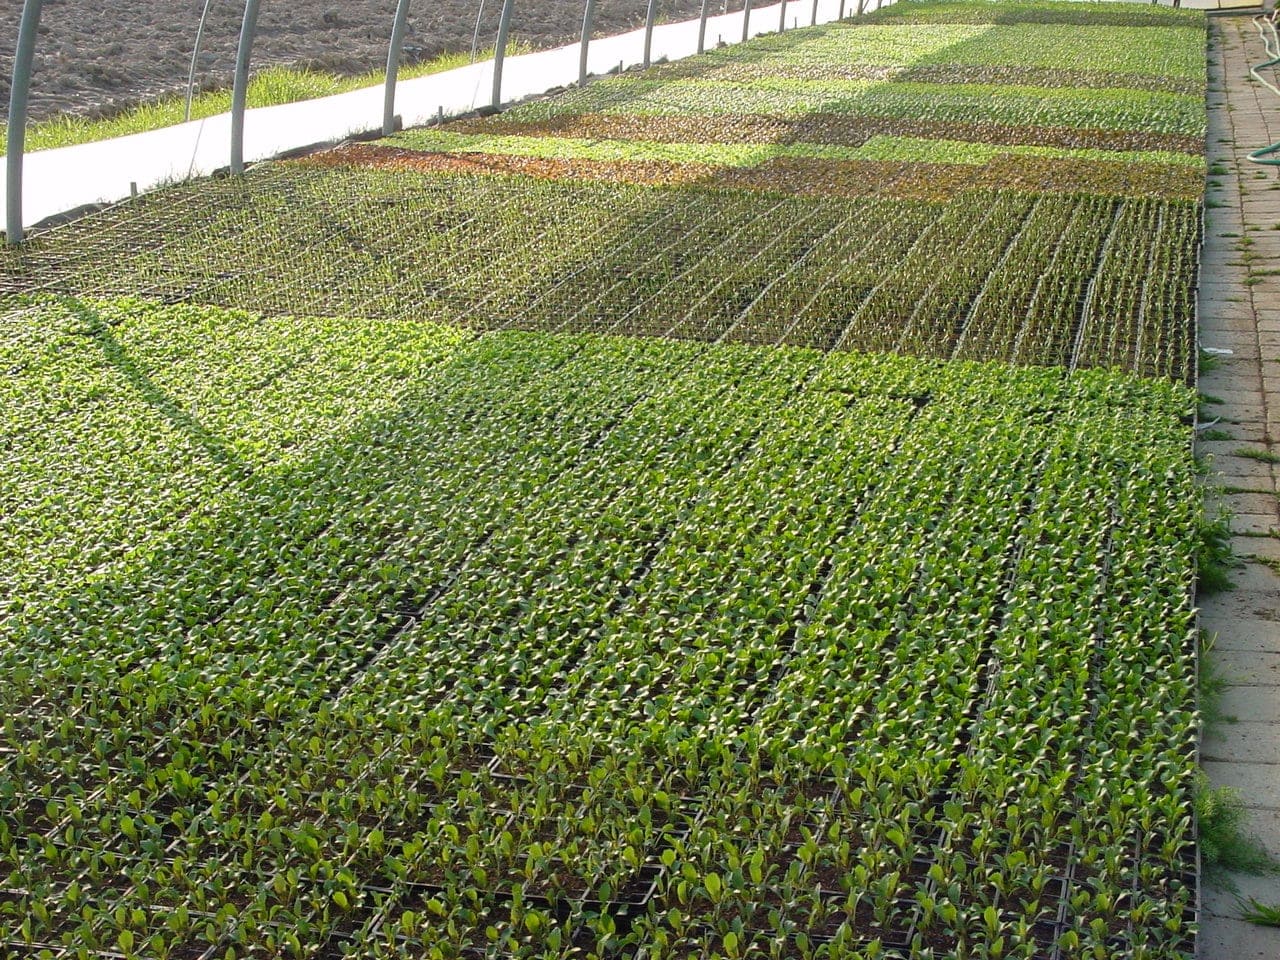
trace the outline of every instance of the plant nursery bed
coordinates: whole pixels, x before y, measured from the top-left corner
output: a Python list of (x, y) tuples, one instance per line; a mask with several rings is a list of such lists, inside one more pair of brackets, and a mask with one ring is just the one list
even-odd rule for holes
[(1204, 177), (1204, 17), (1180, 10), (1119, 24), (1094, 4), (1074, 14), (1088, 25), (1047, 22), (1034, 11), (1006, 12), (967, 3), (969, 21), (932, 23), (933, 8), (900, 20), (881, 12), (860, 20), (789, 33), (600, 81), (496, 115), (401, 133), (386, 143), (352, 145), (232, 180), (173, 188), (53, 232), (0, 262), (0, 289), (114, 296), (123, 292), (288, 314), (439, 319), (481, 330), (515, 328), (902, 352), (920, 356), (1112, 369), (1191, 380), (1194, 369), (1194, 305)]
[(1194, 308), (1202, 214), (1204, 23), (1200, 14), (1125, 4), (920, 2), (607, 80), (489, 118), (399, 135), (390, 142), (165, 190), (63, 226), (0, 256), (0, 468), (0, 954), (16, 957), (505, 957), (596, 960), (962, 958), (997, 949), (1026, 960), (1191, 960), (1198, 908), (1194, 822), (1197, 549), (1205, 524), (1190, 439), (1196, 414)]
[[(837, 919), (843, 897), (935, 902), (936, 935), (997, 903), (1000, 936), (1028, 938), (1048, 907), (1043, 896), (996, 899), (996, 854), (1021, 853), (998, 889), (1054, 889), (1073, 837), (1090, 889), (1116, 889), (1154, 916), (1180, 916), (1195, 902), (1184, 876), (1191, 767), (1180, 747), (1192, 725), (1194, 475), (1182, 422), (1195, 398), (1178, 385), (1111, 374), (944, 364), (775, 348), (511, 333), (452, 339), (448, 359), (299, 458), (227, 475), (216, 500), (186, 523), (156, 528), (156, 549), (67, 596), (54, 580), (10, 598), (5, 622), (25, 640), (4, 650), (16, 678), (5, 697), (72, 701), (90, 676), (104, 710), (139, 733), (107, 749), (123, 761), (100, 767), (73, 762), (93, 724), (27, 746), (20, 762), (31, 781), (68, 783), (58, 814), (89, 848), (124, 851), (123, 818), (151, 808), (167, 842), (150, 853), (128, 844), (133, 876), (152, 858), (165, 882), (115, 890), (134, 937), (168, 936), (152, 901), (188, 902), (193, 931), (284, 936), (254, 917), (262, 897), (308, 919), (309, 937), (343, 936), (375, 953), (387, 930), (423, 944), (469, 922), (470, 899), (572, 866), (587, 885), (511, 899), (497, 926), (520, 956), (551, 935), (629, 949), (663, 942), (684, 922), (734, 911), (786, 938), (806, 928), (863, 937), (857, 918)], [(16, 944), (66, 920), (68, 883), (90, 883), (69, 860), (17, 854), (14, 893), (0, 908)], [(377, 666), (327, 694), (412, 586), (385, 571), (417, 554), (455, 583)], [(1088, 800), (1095, 769), (1124, 748), (1133, 789), (1162, 823), (1162, 842), (1138, 847)], [(1125, 717), (1076, 705), (1096, 669), (1123, 680), (1131, 660), (1163, 680), (1134, 687), (1135, 707), (1162, 717), (1142, 743), (1105, 749)], [(288, 602), (300, 604), (355, 562), (369, 615), (317, 631), (319, 613), (280, 618), (279, 564), (296, 550)], [(270, 721), (240, 746), (153, 748), (253, 704)], [(293, 521), (364, 503), (363, 516), (403, 518), (356, 542), (292, 530)], [(510, 510), (507, 530), (475, 555), (431, 554), (490, 509)], [(153, 315), (145, 310), (111, 328), (137, 354), (130, 377), (151, 369)], [(1064, 759), (1007, 735), (1046, 708), (1080, 718), (1044, 731)], [(620, 606), (593, 592), (598, 565), (640, 576)], [(536, 695), (513, 700), (503, 675), (516, 658), (537, 663)], [(115, 481), (164, 498), (167, 459)], [(204, 769), (198, 793), (176, 808), (158, 783)], [(212, 559), (227, 552), (264, 573), (227, 586)], [(185, 639), (211, 601), (233, 610), (196, 646)], [(136, 390), (137, 379), (103, 380), (91, 412)], [(137, 450), (184, 440), (189, 426), (171, 420)], [(90, 630), (42, 642), (73, 608)], [(976, 838), (989, 809), (1003, 809), (999, 844)], [(216, 422), (232, 415), (238, 392), (228, 387), (207, 411)], [(977, 682), (988, 649), (1002, 662), (994, 690)], [(1093, 659), (1075, 653), (1102, 626), (1109, 643)], [(425, 794), (402, 771), (439, 765)], [(1061, 578), (1064, 551), (1094, 574)], [(93, 429), (80, 436), (82, 456), (112, 437)], [(480, 615), (515, 602), (526, 611), (515, 620)], [(1072, 779), (1081, 737), (1099, 745)], [(410, 893), (403, 881), (431, 875), (430, 896)], [(1061, 678), (1034, 699), (1020, 691), (1045, 676)], [(641, 530), (670, 529), (657, 555)], [(101, 347), (84, 337), (66, 343), (87, 358)], [(969, 752), (954, 753), (956, 725), (969, 731)], [(189, 454), (227, 471), (207, 444)], [(754, 674), (777, 678), (767, 690), (738, 682)], [(475, 482), (514, 462), (498, 487)], [(152, 641), (121, 648), (143, 623)], [(1102, 570), (1114, 602), (1095, 602)], [(42, 307), (52, 328), (67, 302)], [(284, 537), (268, 556), (249, 544)], [(38, 823), (6, 841), (26, 847)], [(1007, 583), (1000, 572), (1015, 555), (1019, 574)], [(29, 405), (61, 401), (28, 390)], [(90, 942), (110, 951), (119, 931)]]

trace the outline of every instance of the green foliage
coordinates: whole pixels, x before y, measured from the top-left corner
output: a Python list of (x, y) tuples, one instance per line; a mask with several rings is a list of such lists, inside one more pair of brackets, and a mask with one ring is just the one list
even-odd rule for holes
[[(1195, 818), (1213, 863), (1248, 862), (1239, 799), (1195, 782), (1197, 623), (1192, 589), (1230, 556), (1225, 524), (1205, 520), (1190, 431), (1197, 204), (1101, 190), (1051, 190), (1062, 165), (1104, 161), (1046, 153), (1016, 168), (1035, 182), (931, 202), (846, 195), (805, 166), (823, 152), (779, 135), (765, 163), (805, 191), (631, 184), (287, 165), (139, 199), (5, 253), (0, 331), (0, 767), (0, 851), (10, 871), (0, 901), (0, 937), (21, 951), (154, 956), (570, 957), (738, 958), (1044, 954), (1182, 960), (1193, 950)], [(800, 32), (732, 52), (791, 60), (737, 88), (694, 72), (597, 83), (580, 95), (746, 98), (762, 109), (853, 95), (926, 119), (980, 92), (984, 113), (1088, 123), (1194, 97), (1151, 87), (1020, 87), (989, 73), (980, 85), (917, 79), (862, 90), (831, 51), (873, 37), (898, 59), (980, 61), (971, 22), (937, 33), (887, 24)], [(1008, 20), (998, 57), (1032, 49), (1036, 26), (1097, 21), (1160, 33), (1161, 44), (1096, 48), (1097, 35), (1049, 30), (1043, 68), (1180, 72), (1192, 19), (1156, 9), (1013, 3), (940, 7), (939, 17)], [(912, 177), (929, 150), (963, 163), (986, 149), (963, 142), (848, 141)], [(539, 162), (671, 148), (560, 141)], [(755, 162), (762, 142), (753, 141), (698, 145), (719, 162)], [(1143, 123), (1190, 129), (1192, 111)], [(1216, 677), (1199, 678), (1211, 714)]]
[(1140, 90), (1015, 87), (990, 84), (935, 84), (903, 82), (761, 79), (748, 84), (696, 79), (665, 81), (641, 75), (608, 78), (553, 99), (533, 101), (513, 108), (506, 117), (521, 122), (590, 113), (650, 116), (748, 114), (784, 115), (816, 113), (896, 119), (907, 118), (927, 122), (983, 122), (1011, 125), (1114, 129), (1201, 137), (1204, 133), (1205, 118), (1203, 97)]
[(1199, 366), (1201, 373), (1209, 372), (1219, 368), (1222, 362), (1222, 357), (1217, 354), (1208, 352), (1202, 349), (1199, 353)]
[(1228, 678), (1221, 673), (1210, 655), (1216, 638), (1210, 636), (1202, 629), (1201, 634), (1199, 675), (1199, 702), (1204, 727), (1210, 729), (1226, 724), (1234, 724), (1239, 722), (1239, 717), (1225, 713), (1221, 703), (1224, 692), (1229, 683)]
[(395, 135), (386, 142), (416, 150), (462, 153), (483, 153), (567, 159), (658, 161), (752, 167), (781, 158), (807, 158), (842, 161), (880, 161), (982, 165), (1006, 156), (1113, 162), (1161, 164), (1197, 169), (1203, 167), (1203, 160), (1189, 155), (1162, 151), (1123, 151), (1059, 148), (1030, 145), (1001, 145), (893, 136), (874, 136), (858, 148), (823, 144), (671, 143), (636, 140), (606, 140), (544, 136), (502, 136), (497, 126), (492, 134), (468, 134), (433, 128), (419, 128)]
[(1232, 455), (1255, 460), (1262, 463), (1271, 464), (1276, 464), (1280, 463), (1280, 456), (1269, 450), (1261, 450), (1254, 448), (1240, 448), (1233, 451)]
[(1036, 0), (900, 0), (869, 15), (871, 22), (1007, 24), (1063, 24), (1079, 26), (1104, 25), (1117, 27), (1136, 26), (1182, 27), (1204, 36), (1207, 24), (1202, 12), (1162, 6), (1118, 6), (1106, 2), (1048, 3)]
[[(1123, 882), (1155, 957), (1177, 957), (1193, 892), (1179, 882), (1192, 840), (1185, 745), (1194, 734), (1190, 539), (1199, 505), (1182, 417), (1193, 396), (1184, 387), (1118, 375), (702, 343), (509, 332), (478, 336), (351, 319), (299, 321), (133, 301), (33, 300), (6, 333), (6, 427), (46, 453), (21, 464), (29, 526), (4, 526), (2, 748), (14, 759), (0, 835), (25, 890), (0, 904), (0, 916), (42, 943), (56, 934), (79, 949), (136, 951), (159, 936), (185, 951), (213, 941), (268, 953), (344, 934), (367, 956), (422, 955), (432, 946), (498, 944), (527, 957), (567, 941), (750, 953), (779, 929), (859, 940), (907, 927), (928, 902), (921, 934), (946, 942), (979, 923), (1010, 945), (1031, 946), (1030, 925), (1052, 899), (1062, 849), (1081, 872), (1124, 859), (1142, 867)], [(1087, 944), (1110, 915), (1109, 873), (1099, 870), (1098, 897), (1075, 907), (1085, 926), (1062, 935)], [(628, 928), (571, 904), (634, 898)], [(902, 881), (923, 856), (938, 879)], [(390, 354), (407, 375), (377, 379)]]
[(0, 259), (0, 283), (58, 285), (97, 296), (137, 286), (165, 296), (280, 313), (423, 317), (497, 330), (507, 326), (845, 348), (1071, 367), (1117, 367), (1146, 375), (1188, 378), (1199, 218), (1195, 204), (1159, 200), (998, 192), (967, 194), (947, 203), (825, 196), (819, 181), (812, 197), (704, 188), (662, 189), (633, 185), (280, 165), (239, 180), (187, 185), (87, 219)]
[(1204, 516), (1200, 524), (1196, 555), (1198, 575), (1197, 585), (1200, 592), (1207, 595), (1232, 589), (1234, 585), (1229, 572), (1240, 567), (1240, 560), (1234, 555), (1229, 516), (1221, 514), (1215, 517)]
[(1240, 906), (1242, 913), (1242, 919), (1253, 924), (1272, 927), (1280, 927), (1280, 904), (1266, 904), (1252, 897), (1246, 902), (1240, 900)]
[(870, 19), (768, 37), (745, 46), (713, 51), (703, 58), (596, 81), (586, 88), (516, 107), (508, 116), (518, 122), (596, 113), (650, 116), (761, 114), (777, 116), (818, 113), (937, 123), (955, 122), (1137, 131), (1204, 137), (1204, 18), (1141, 18), (1127, 26), (1093, 4), (1070, 11), (1071, 21), (1098, 15), (1097, 23), (1050, 22), (1063, 8), (1042, 5), (1039, 22), (1018, 22), (1017, 11), (963, 3), (881, 12)]
[(1237, 790), (1227, 787), (1213, 787), (1201, 772), (1198, 777), (1194, 794), (1195, 811), (1198, 825), (1201, 856), (1206, 868), (1216, 872), (1231, 871), (1255, 874), (1273, 873), (1280, 869), (1280, 864), (1276, 863), (1254, 838), (1245, 833), (1247, 810)]

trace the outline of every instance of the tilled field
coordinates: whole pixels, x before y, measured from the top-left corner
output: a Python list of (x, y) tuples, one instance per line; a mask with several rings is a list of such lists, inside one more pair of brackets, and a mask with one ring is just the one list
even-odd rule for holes
[[(102, 4), (86, 0), (47, 0), (37, 50), (31, 110), (33, 120), (60, 113), (109, 114), (149, 98), (185, 89), (204, 0), (141, 0), (113, 5), (109, 19), (103, 21)], [(395, 0), (334, 0), (302, 3), (263, 2), (254, 65), (306, 64), (343, 74), (359, 74), (385, 65)], [(412, 6), (405, 53), (409, 62), (471, 48), (480, 0), (417, 1)], [(513, 37), (540, 47), (553, 46), (578, 38), (583, 14), (582, 0), (525, 0), (514, 8)], [(233, 0), (213, 0), (197, 75), (202, 86), (230, 86), (244, 4)], [(12, 63), (22, 5), (15, 0), (0, 5), (0, 121), (7, 116)], [(609, 35), (643, 24), (647, 0), (603, 0), (594, 18), (596, 35)], [(486, 0), (480, 23), (480, 46), (493, 45), (501, 0)], [(662, 0), (661, 16), (668, 19), (698, 14), (698, 0)]]

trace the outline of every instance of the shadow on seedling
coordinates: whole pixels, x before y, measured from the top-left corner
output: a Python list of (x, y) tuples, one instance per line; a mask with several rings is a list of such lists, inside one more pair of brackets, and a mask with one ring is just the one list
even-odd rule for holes
[(249, 469), (230, 446), (196, 419), (181, 405), (155, 383), (148, 373), (129, 353), (115, 336), (111, 325), (88, 302), (72, 297), (61, 299), (62, 305), (81, 322), (80, 334), (91, 338), (99, 344), (105, 357), (138, 392), (143, 400), (180, 431), (206, 450), (214, 460), (241, 475), (249, 473)]

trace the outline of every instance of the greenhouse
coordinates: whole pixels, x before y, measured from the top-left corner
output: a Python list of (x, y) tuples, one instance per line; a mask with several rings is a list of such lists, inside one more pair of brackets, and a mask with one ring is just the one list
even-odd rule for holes
[(1280, 114), (1280, 38), (1267, 12), (1056, 0), (729, 3), (511, 0), (427, 10), (405, 0), (316, 8), (265, 2), (168, 2), (121, 14), (120, 39), (92, 49), (81, 0), (24, 3), (0, 16), (8, 91), (6, 242), (0, 255), (0, 956), (10, 958), (392, 958), (1217, 960), (1280, 955), (1280, 205), (1268, 121)]

